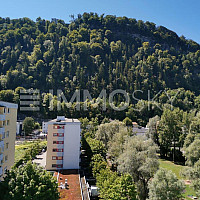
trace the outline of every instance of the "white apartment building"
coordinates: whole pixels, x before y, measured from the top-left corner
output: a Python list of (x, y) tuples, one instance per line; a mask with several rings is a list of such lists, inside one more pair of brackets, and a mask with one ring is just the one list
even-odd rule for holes
[(42, 131), (43, 133), (47, 133), (48, 131), (48, 122), (44, 122), (43, 120), (42, 125)]
[(57, 119), (48, 122), (47, 144), (47, 148), (46, 167), (47, 170), (73, 169), (79, 169), (80, 155), (81, 151), (80, 150), (81, 145), (80, 143), (81, 135), (80, 137), (81, 130), (80, 126), (82, 125), (78, 119), (70, 119), (66, 118), (63, 116), (58, 116)]

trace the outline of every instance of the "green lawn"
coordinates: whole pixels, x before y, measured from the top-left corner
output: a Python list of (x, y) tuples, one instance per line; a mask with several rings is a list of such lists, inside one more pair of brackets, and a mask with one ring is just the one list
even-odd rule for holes
[[(159, 159), (160, 167), (164, 168), (168, 170), (170, 170), (174, 173), (175, 173), (178, 178), (184, 180), (184, 179), (180, 174), (181, 170), (185, 170), (184, 169), (185, 166), (174, 164), (173, 162), (162, 159)], [(192, 188), (188, 185), (186, 185), (185, 193), (184, 196), (187, 200), (191, 200), (192, 199), (188, 198), (188, 195), (194, 195), (195, 197), (195, 193), (193, 189), (194, 188)]]
[[(33, 144), (39, 141), (30, 141), (32, 142), (28, 141), (27, 141), (23, 142), (23, 143), (19, 145), (15, 145), (15, 162), (19, 161), (20, 159), (21, 158), (22, 158), (24, 154), (26, 149), (27, 149)], [(41, 143), (46, 143), (46, 141), (42, 141), (39, 143), (43, 144)]]

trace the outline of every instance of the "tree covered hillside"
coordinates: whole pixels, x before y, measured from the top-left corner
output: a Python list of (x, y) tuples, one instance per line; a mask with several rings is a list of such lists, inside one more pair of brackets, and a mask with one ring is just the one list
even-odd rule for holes
[(72, 16), (71, 24), (67, 24), (59, 19), (57, 23), (39, 18), (35, 22), (27, 18), (16, 19), (0, 18), (0, 89), (14, 89), (19, 86), (26, 88), (37, 88), (46, 91), (49, 89), (61, 89), (65, 91), (66, 97), (71, 97), (75, 89), (89, 89), (93, 97), (97, 97), (103, 88), (112, 91), (119, 88), (132, 92), (139, 89), (145, 92), (149, 89), (156, 91), (166, 88), (174, 89), (181, 87), (199, 94), (200, 66), (200, 45), (191, 40), (186, 40), (183, 36), (178, 38), (177, 34), (162, 26), (157, 27), (154, 23), (137, 20), (125, 17), (117, 17), (109, 15), (105, 16), (92, 13), (85, 13), (75, 18)]

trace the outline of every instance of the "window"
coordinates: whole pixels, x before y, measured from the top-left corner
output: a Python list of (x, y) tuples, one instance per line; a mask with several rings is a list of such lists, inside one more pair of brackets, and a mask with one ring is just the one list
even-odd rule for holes
[(53, 141), (53, 144), (64, 144), (64, 141)]
[(6, 143), (6, 149), (8, 149), (9, 143)]
[(63, 152), (63, 149), (58, 149), (54, 148), (53, 151), (54, 152)]
[(6, 113), (6, 108), (4, 108), (4, 113)]
[(7, 125), (11, 124), (10, 123), (9, 119), (8, 121), (7, 119)]
[(52, 156), (52, 160), (63, 160), (63, 157), (61, 156)]
[(5, 162), (8, 160), (8, 156), (6, 154), (5, 158)]
[(5, 120), (4, 122), (3, 120), (3, 126), (7, 125), (6, 124)]
[(57, 160), (57, 156), (52, 156), (52, 160)]
[(64, 135), (64, 133), (53, 133), (53, 136), (63, 137)]
[(5, 137), (5, 132), (3, 132), (2, 139), (6, 138)]
[(8, 113), (10, 113), (10, 109), (8, 107)]
[(53, 129), (57, 129), (57, 125), (56, 127), (54, 124)]
[(61, 164), (56, 165), (58, 164), (52, 164), (52, 167), (55, 168), (63, 168), (63, 165)]
[(64, 126), (54, 125), (53, 128), (56, 129), (64, 129)]
[(9, 137), (9, 131), (6, 132), (6, 137)]

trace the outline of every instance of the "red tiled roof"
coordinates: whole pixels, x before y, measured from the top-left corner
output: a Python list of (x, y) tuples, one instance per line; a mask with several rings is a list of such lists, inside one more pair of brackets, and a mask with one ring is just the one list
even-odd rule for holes
[[(60, 200), (82, 200), (80, 185), (79, 178), (78, 170), (62, 170), (59, 174), (58, 184), (60, 185), (61, 183), (65, 184), (65, 179), (67, 179), (68, 187), (67, 189), (63, 189), (59, 188), (60, 196)], [(58, 172), (55, 172), (54, 175), (56, 178), (58, 174)]]

